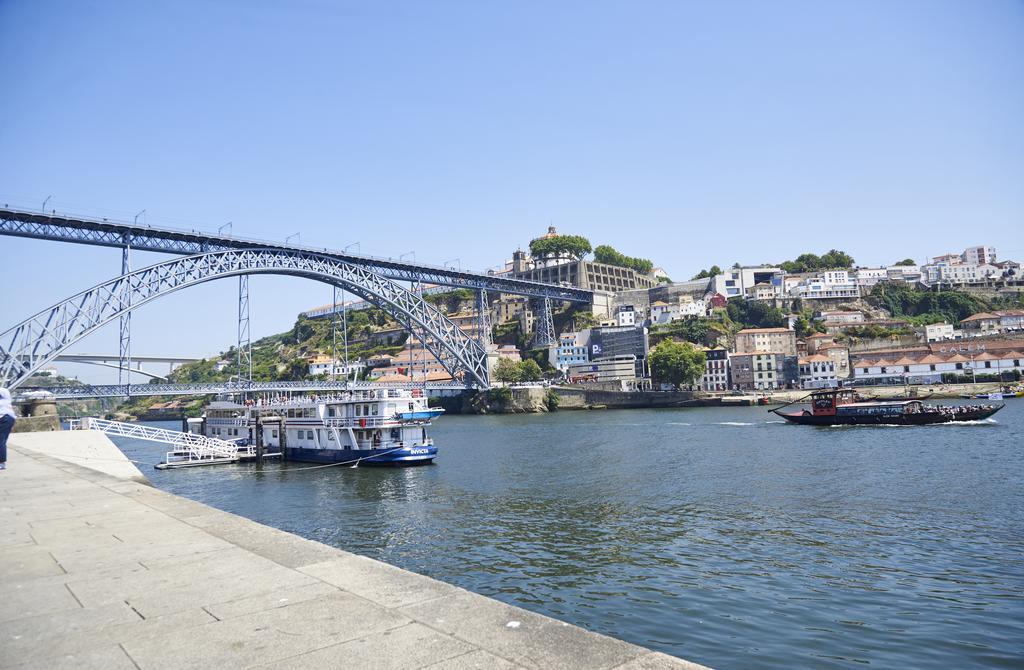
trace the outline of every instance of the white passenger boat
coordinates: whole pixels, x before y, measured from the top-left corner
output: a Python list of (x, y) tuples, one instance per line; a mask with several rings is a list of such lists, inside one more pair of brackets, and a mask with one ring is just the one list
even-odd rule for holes
[(386, 465), (409, 465), (431, 463), (438, 452), (426, 430), (443, 410), (429, 407), (427, 398), (420, 389), (382, 389), (356, 390), (328, 396), (265, 396), (242, 402), (219, 400), (209, 404), (203, 417), (188, 419), (188, 432), (261, 447), (267, 452), (278, 452), (287, 460), (321, 463), (351, 463)]

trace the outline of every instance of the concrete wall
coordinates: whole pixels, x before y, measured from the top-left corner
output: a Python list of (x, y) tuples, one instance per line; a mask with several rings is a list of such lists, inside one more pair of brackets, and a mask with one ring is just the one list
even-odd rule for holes
[(11, 436), (9, 444), (21, 449), (37, 453), (90, 469), (122, 479), (148, 484), (148, 480), (106, 435), (98, 431), (73, 430), (75, 431), (25, 433)]
[(669, 407), (685, 405), (694, 400), (694, 393), (686, 391), (674, 392), (631, 392), (596, 390), (583, 388), (565, 387), (554, 387), (559, 399), (559, 410), (580, 409), (586, 409), (598, 407), (612, 409)]

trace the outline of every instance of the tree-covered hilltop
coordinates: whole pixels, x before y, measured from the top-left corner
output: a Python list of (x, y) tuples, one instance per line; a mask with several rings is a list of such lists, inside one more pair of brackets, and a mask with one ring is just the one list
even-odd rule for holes
[(627, 256), (619, 252), (609, 245), (600, 245), (594, 251), (595, 262), (632, 269), (638, 273), (645, 275), (650, 274), (653, 269), (653, 262), (648, 259)]
[(532, 240), (530, 244), (530, 254), (535, 258), (558, 257), (568, 257), (581, 260), (593, 251), (588, 238), (576, 235), (555, 235), (551, 237), (543, 237)]
[(787, 273), (798, 273), (837, 269), (845, 269), (852, 268), (855, 262), (852, 256), (840, 250), (833, 249), (820, 256), (812, 253), (805, 253), (800, 255), (794, 260), (780, 263), (779, 267)]

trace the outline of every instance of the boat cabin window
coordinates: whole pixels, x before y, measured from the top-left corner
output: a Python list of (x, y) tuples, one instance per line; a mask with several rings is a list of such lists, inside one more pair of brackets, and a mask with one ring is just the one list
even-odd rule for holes
[(374, 403), (371, 407), (372, 415), (376, 416), (378, 413), (378, 405)]
[(413, 411), (414, 409), (414, 403), (412, 402), (411, 401), (408, 405), (408, 409), (409, 411)]
[(821, 395), (817, 395), (813, 397), (813, 405), (815, 409), (832, 409), (834, 406), (834, 396), (831, 394), (823, 394)]
[(335, 407), (331, 406), (332, 407), (328, 407), (328, 417), (335, 417)]
[(362, 405), (355, 405), (355, 416), (362, 416)]

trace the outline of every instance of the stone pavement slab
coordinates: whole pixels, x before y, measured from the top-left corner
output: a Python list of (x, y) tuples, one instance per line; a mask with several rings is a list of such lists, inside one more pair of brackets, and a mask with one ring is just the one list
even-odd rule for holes
[[(0, 472), (0, 560), (4, 577), (0, 582), (0, 668), (151, 669), (204, 668), (429, 668), (452, 670), (520, 668), (568, 668), (642, 670), (701, 667), (480, 596), (448, 584), (286, 533), (150, 487), (127, 468), (103, 467), (121, 478), (76, 465), (73, 433), (60, 438), (60, 461), (44, 454), (45, 444), (35, 440), (33, 452), (19, 447), (20, 434), (12, 436), (8, 470)], [(111, 453), (93, 434), (86, 454)]]

